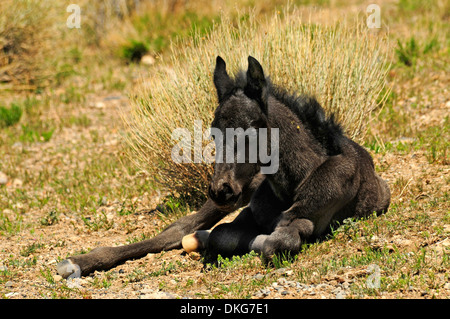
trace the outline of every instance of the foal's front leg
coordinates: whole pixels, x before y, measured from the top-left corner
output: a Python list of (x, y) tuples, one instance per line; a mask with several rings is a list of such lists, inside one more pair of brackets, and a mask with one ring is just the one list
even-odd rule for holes
[(307, 219), (298, 219), (293, 221), (289, 224), (284, 226), (277, 226), (273, 232), (269, 235), (259, 235), (251, 242), (250, 248), (256, 252), (262, 254), (264, 258), (271, 258), (273, 255), (281, 253), (287, 253), (296, 254), (300, 251), (302, 240), (309, 238), (313, 231), (314, 227), (312, 222)]
[(355, 171), (355, 164), (351, 158), (342, 155), (338, 155), (329, 158), (306, 178), (297, 189), (294, 198), (294, 204), (288, 209), (281, 213), (274, 230), (270, 235), (257, 238), (255, 241), (259, 243), (261, 252), (266, 257), (270, 257), (275, 254), (285, 252), (299, 253), (302, 241), (321, 235), (327, 230), (336, 213), (341, 210), (344, 206), (356, 196), (359, 186), (359, 176)]

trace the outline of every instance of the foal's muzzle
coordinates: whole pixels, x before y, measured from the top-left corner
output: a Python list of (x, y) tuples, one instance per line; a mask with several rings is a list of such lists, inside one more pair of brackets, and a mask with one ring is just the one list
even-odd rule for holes
[(221, 206), (231, 206), (235, 204), (238, 200), (241, 194), (240, 193), (236, 194), (234, 193), (232, 188), (230, 184), (225, 182), (216, 187), (213, 183), (210, 184), (208, 192), (209, 193), (209, 197), (220, 207)]

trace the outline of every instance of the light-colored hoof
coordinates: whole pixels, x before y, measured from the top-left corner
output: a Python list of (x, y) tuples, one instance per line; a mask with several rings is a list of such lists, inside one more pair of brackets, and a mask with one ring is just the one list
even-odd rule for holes
[(183, 248), (187, 253), (196, 252), (200, 251), (206, 247), (207, 241), (211, 231), (209, 230), (199, 230), (194, 233), (184, 236), (182, 240), (182, 244)]
[(56, 269), (57, 267), (57, 272), (64, 278), (71, 279), (76, 278), (80, 278), (81, 276), (81, 269), (78, 265), (73, 263), (70, 259), (67, 259), (57, 264)]
[(258, 235), (251, 241), (249, 245), (249, 249), (250, 251), (252, 250), (256, 252), (256, 253), (260, 253), (262, 252), (265, 241), (269, 236), (267, 235)]

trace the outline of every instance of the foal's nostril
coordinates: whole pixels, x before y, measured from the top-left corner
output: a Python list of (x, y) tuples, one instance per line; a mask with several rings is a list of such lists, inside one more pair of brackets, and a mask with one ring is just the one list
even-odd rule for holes
[(233, 192), (231, 187), (228, 183), (224, 183), (222, 187), (221, 193), (222, 193), (227, 196), (231, 194), (232, 196)]
[(224, 184), (220, 185), (218, 189), (213, 187), (210, 185), (208, 190), (208, 194), (210, 198), (218, 204), (224, 204), (228, 202), (235, 197), (234, 196), (233, 190), (230, 184), (228, 183), (222, 183)]

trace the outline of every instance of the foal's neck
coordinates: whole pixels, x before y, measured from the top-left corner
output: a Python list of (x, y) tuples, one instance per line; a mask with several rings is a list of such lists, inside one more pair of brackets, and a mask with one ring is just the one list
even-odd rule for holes
[(269, 111), (268, 118), (270, 128), (279, 128), (279, 167), (277, 172), (273, 174), (267, 174), (266, 177), (268, 179), (277, 195), (284, 200), (290, 201), (294, 196), (295, 190), (298, 186), (309, 174), (313, 170), (325, 161), (327, 155), (300, 120), (288, 107), (273, 98), (269, 103)]

